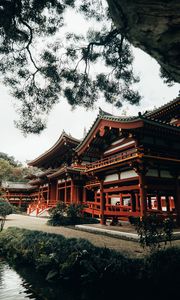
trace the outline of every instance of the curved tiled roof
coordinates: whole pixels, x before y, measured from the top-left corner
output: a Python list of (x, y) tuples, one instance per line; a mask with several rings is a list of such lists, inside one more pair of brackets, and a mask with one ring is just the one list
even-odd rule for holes
[[(162, 106), (151, 111), (147, 111), (145, 114), (146, 116), (155, 117), (159, 115), (159, 114), (163, 114), (166, 111), (174, 108), (179, 106), (180, 108), (180, 97), (178, 97), (169, 102), (163, 105)], [(180, 112), (180, 109), (179, 110)]]
[(52, 157), (53, 155), (57, 154), (64, 145), (65, 143), (74, 144), (74, 149), (80, 142), (81, 141), (75, 138), (70, 135), (68, 135), (63, 129), (63, 131), (56, 143), (49, 149), (41, 155), (35, 159), (29, 162), (28, 165), (31, 166), (39, 166), (48, 159)]
[(138, 116), (115, 116), (102, 110), (103, 109), (99, 108), (99, 113), (97, 117), (92, 125), (84, 138), (76, 148), (75, 151), (79, 151), (79, 150), (86, 142), (91, 134), (98, 124), (100, 120), (106, 120), (123, 123), (129, 123), (142, 120), (147, 123), (150, 123), (155, 124), (158, 126), (163, 126), (167, 128), (172, 128), (178, 131), (180, 131), (180, 126), (179, 128), (175, 125), (165, 121), (156, 118), (156, 113), (161, 111), (161, 110), (170, 107), (168, 106), (176, 105), (179, 103), (180, 99), (180, 97), (179, 97), (166, 104), (158, 109), (142, 114), (139, 112)]
[(79, 173), (84, 169), (79, 168), (75, 168), (66, 166), (62, 167), (61, 167), (53, 173), (46, 176), (49, 178), (54, 178), (64, 173), (69, 173), (67, 172), (72, 173)]
[(79, 144), (76, 148), (75, 151), (78, 151), (85, 143), (93, 130), (99, 122), (101, 120), (106, 120), (118, 122), (124, 122), (126, 123), (133, 122), (139, 119), (139, 116), (115, 116), (102, 110), (103, 109), (99, 108), (99, 115), (98, 113), (97, 117), (92, 125), (84, 138)]
[(19, 182), (4, 181), (3, 180), (1, 185), (2, 189), (12, 190), (27, 191), (33, 189), (33, 188), (29, 183)]

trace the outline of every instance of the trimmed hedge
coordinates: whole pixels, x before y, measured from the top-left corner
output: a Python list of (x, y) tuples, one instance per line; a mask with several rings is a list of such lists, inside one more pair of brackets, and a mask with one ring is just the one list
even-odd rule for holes
[(180, 283), (180, 248), (171, 248), (159, 251), (145, 258), (131, 258), (122, 253), (116, 252), (106, 248), (99, 248), (94, 246), (86, 240), (80, 239), (67, 239), (60, 235), (46, 233), (42, 232), (16, 228), (9, 228), (0, 234), (0, 255), (4, 256), (10, 262), (15, 265), (30, 265), (42, 273), (47, 280), (52, 282), (67, 283), (75, 286), (78, 291), (82, 291), (82, 288), (85, 288), (89, 296), (93, 290), (93, 295), (99, 295), (99, 297), (114, 296), (118, 293), (122, 296), (125, 291), (126, 298), (130, 299), (138, 293), (138, 299), (143, 299), (145, 295), (147, 300), (159, 294), (162, 296), (173, 296)]

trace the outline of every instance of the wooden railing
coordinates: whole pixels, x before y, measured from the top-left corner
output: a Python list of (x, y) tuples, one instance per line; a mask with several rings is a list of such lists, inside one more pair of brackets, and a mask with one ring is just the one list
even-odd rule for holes
[[(125, 217), (132, 216), (139, 216), (141, 212), (137, 211), (132, 211), (132, 207), (131, 206), (123, 205), (119, 205), (105, 204), (104, 215), (108, 217), (109, 216), (127, 216)], [(84, 207), (83, 211), (89, 213), (93, 215), (100, 215), (100, 202), (93, 202), (89, 201), (84, 203), (83, 202)]]
[(99, 160), (86, 165), (85, 171), (89, 171), (100, 168), (110, 165), (115, 164), (119, 162), (123, 161), (129, 158), (137, 157), (138, 155), (137, 149), (132, 149), (116, 155), (110, 156), (110, 157)]
[(35, 203), (31, 203), (28, 207), (27, 212), (27, 214), (32, 214), (30, 213), (35, 212), (35, 214), (36, 216), (42, 212), (43, 211), (49, 208), (55, 207), (57, 203), (57, 201), (55, 200), (51, 200), (49, 201), (43, 201)]

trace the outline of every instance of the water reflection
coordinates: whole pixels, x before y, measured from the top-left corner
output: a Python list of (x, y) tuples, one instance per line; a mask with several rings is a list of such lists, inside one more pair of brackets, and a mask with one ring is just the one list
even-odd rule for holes
[(35, 299), (41, 299), (31, 290), (31, 285), (21, 278), (19, 274), (15, 271), (6, 263), (2, 260), (0, 260), (0, 299), (3, 300), (14, 300)]
[(44, 280), (43, 276), (35, 271), (29, 267), (22, 267), (16, 270), (15, 270), (8, 265), (6, 261), (0, 259), (0, 300), (26, 300), (24, 299), (41, 300), (88, 300), (90, 299), (85, 297), (81, 290), (77, 295), (76, 290), (69, 288), (71, 287), (64, 288), (60, 285), (56, 283), (57, 284), (50, 283)]

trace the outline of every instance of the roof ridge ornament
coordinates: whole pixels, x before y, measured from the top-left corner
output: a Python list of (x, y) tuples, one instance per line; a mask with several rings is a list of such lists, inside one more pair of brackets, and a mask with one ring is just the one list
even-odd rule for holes
[(62, 133), (62, 135), (66, 134), (65, 130), (63, 128)]
[(104, 116), (104, 111), (100, 108), (102, 107), (99, 107), (99, 111), (98, 116)]
[(99, 107), (99, 111), (98, 116), (102, 117), (107, 116), (114, 116), (110, 113), (106, 112), (105, 111), (100, 108), (102, 107)]

